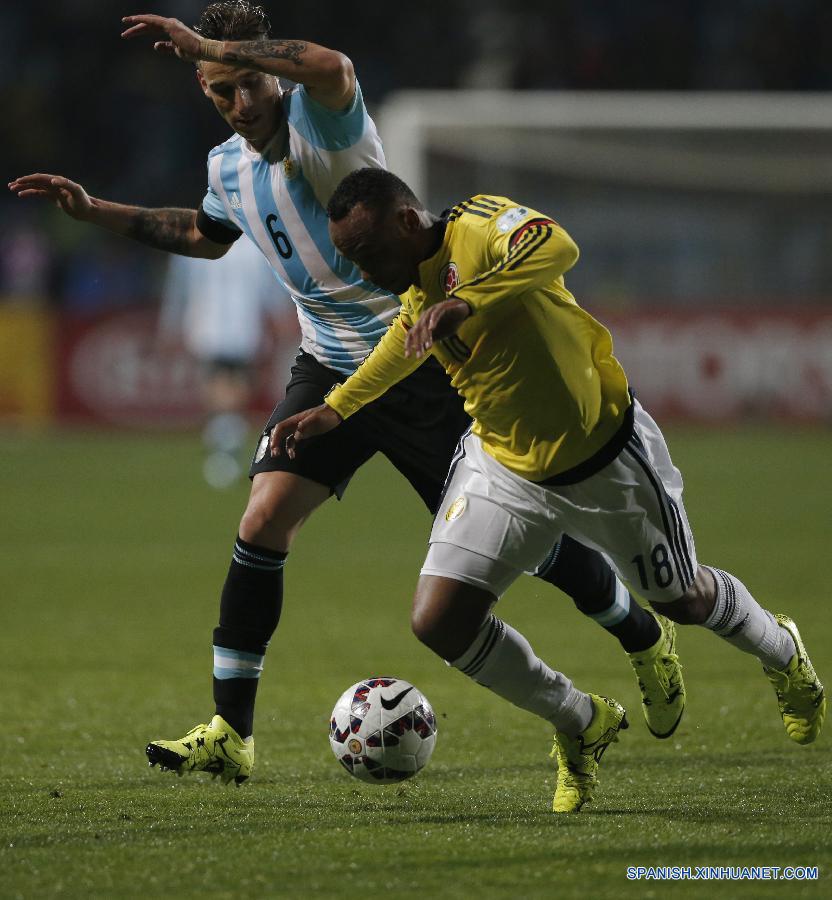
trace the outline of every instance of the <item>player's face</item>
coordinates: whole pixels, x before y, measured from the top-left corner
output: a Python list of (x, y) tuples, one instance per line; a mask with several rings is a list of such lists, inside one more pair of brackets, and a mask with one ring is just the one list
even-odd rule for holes
[(330, 236), (337, 250), (358, 267), (363, 278), (392, 293), (403, 294), (418, 280), (418, 258), (410, 238), (418, 227), (418, 215), (414, 218), (407, 214), (414, 212), (405, 208), (392, 209), (385, 214), (375, 216), (359, 203), (341, 221), (329, 223)]
[(219, 113), (234, 130), (255, 147), (264, 145), (275, 134), (282, 114), (279, 100), (281, 93), (277, 77), (252, 70), (235, 68), (214, 62), (203, 62), (197, 70), (200, 85)]

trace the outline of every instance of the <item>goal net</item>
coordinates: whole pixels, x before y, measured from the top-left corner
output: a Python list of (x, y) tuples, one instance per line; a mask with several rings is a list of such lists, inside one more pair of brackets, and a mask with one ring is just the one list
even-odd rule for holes
[(823, 94), (737, 94), (442, 91), (401, 93), (392, 96), (380, 111), (378, 121), (390, 166), (437, 212), (475, 193), (501, 194), (552, 215), (573, 235), (583, 254), (566, 281), (578, 300), (613, 329), (618, 354), (645, 396), (665, 410), (695, 417), (720, 418), (748, 413), (819, 418), (832, 417), (832, 153), (832, 96)]

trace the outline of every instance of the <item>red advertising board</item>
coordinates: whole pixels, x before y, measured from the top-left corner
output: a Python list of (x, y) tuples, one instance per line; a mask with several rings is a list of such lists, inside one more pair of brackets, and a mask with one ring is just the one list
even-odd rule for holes
[[(792, 312), (672, 311), (598, 314), (613, 334), (615, 354), (621, 361), (638, 396), (651, 411), (662, 417), (717, 422), (747, 417), (832, 422), (832, 313), (821, 310)], [(57, 411), (62, 420), (144, 428), (190, 427), (201, 419), (198, 365), (185, 355), (162, 353), (156, 338), (156, 314), (153, 308), (115, 312), (100, 316), (62, 319), (58, 329)], [(298, 343), (297, 324), (291, 312), (283, 336), (260, 372), (258, 406), (267, 414), (282, 393)]]
[[(184, 353), (168, 353), (160, 346), (157, 336), (158, 315), (152, 307), (81, 317), (62, 316), (57, 332), (56, 410), (61, 420), (81, 424), (100, 424), (138, 428), (175, 428), (190, 427), (200, 422), (202, 414), (199, 367), (197, 362)], [(289, 366), (297, 351), (296, 320), (290, 311), (290, 322), (283, 337), (258, 372), (257, 406), (266, 416), (282, 394)]]
[(598, 316), (613, 333), (614, 351), (627, 372), (630, 383), (647, 408), (664, 418), (675, 417), (698, 421), (723, 421), (747, 417), (832, 422), (832, 311), (821, 310), (784, 312), (706, 311), (683, 313), (672, 311), (605, 314)]

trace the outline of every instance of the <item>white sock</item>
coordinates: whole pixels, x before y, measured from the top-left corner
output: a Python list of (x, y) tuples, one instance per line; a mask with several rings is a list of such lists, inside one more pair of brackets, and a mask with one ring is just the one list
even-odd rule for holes
[(705, 567), (712, 573), (716, 583), (716, 601), (712, 612), (703, 625), (743, 651), (755, 655), (766, 666), (783, 670), (797, 650), (791, 635), (777, 623), (773, 615), (758, 604), (742, 582), (729, 573), (710, 567)]
[(577, 689), (566, 676), (551, 669), (535, 655), (528, 641), (516, 630), (492, 615), (486, 622), (466, 652), (450, 664), (477, 682), (517, 706), (538, 715), (552, 724), (556, 730), (572, 737), (585, 729), (591, 720), (593, 713), (592, 702), (589, 695)]

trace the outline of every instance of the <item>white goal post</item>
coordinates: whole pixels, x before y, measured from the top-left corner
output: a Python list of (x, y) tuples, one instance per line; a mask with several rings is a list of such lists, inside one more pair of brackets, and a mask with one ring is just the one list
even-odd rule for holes
[[(600, 164), (617, 165), (609, 153), (596, 152), (588, 159), (577, 152), (585, 148), (569, 134), (628, 133), (654, 134), (674, 132), (775, 133), (820, 133), (832, 139), (832, 93), (613, 92), (452, 90), (448, 91), (401, 91), (390, 96), (376, 116), (384, 141), (388, 165), (421, 196), (429, 191), (427, 152), (436, 141), (453, 150), (463, 149), (474, 160), (486, 154), (491, 161), (516, 163), (519, 155), (543, 170), (580, 172)], [(690, 150), (662, 155), (665, 165), (674, 167), (676, 180), (706, 177), (712, 184), (733, 187), (759, 184), (763, 178), (771, 190), (832, 190), (832, 156), (820, 153), (796, 163), (794, 152), (744, 153), (724, 166), (712, 167), (713, 155)], [(531, 145), (520, 147), (513, 136), (520, 132), (533, 139)], [(638, 177), (625, 162), (617, 164), (622, 177)], [(551, 139), (545, 144), (533, 140), (543, 134)], [(642, 181), (646, 176), (641, 158)]]
[(376, 113), (389, 165), (435, 213), (479, 192), (503, 195), (554, 216), (576, 240), (582, 255), (566, 282), (581, 304), (612, 328), (616, 349), (640, 395), (656, 410), (697, 419), (783, 416), (825, 421), (832, 419), (832, 93), (641, 93), (603, 92), (408, 91), (392, 95)]

